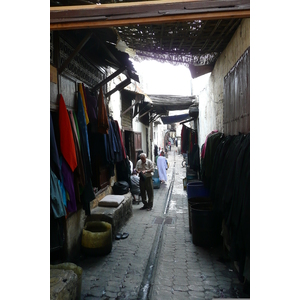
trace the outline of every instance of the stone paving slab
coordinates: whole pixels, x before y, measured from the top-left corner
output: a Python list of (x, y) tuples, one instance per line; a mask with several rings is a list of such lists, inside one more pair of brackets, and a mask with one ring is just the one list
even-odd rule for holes
[[(150, 281), (149, 299), (162, 300), (230, 298), (236, 298), (242, 295), (233, 293), (233, 285), (238, 286), (234, 272), (227, 266), (218, 260), (221, 254), (220, 249), (214, 248), (203, 248), (192, 244), (192, 236), (189, 230), (188, 207), (186, 190), (183, 189), (183, 179), (185, 175), (185, 168), (181, 167), (182, 156), (171, 151), (168, 156), (170, 167), (167, 172), (168, 178), (167, 184), (161, 184), (160, 189), (154, 189), (154, 204), (153, 211), (139, 210), (142, 204), (132, 205), (133, 215), (119, 231), (128, 232), (130, 236), (126, 239), (113, 241), (112, 252), (102, 257), (83, 257), (78, 264), (83, 269), (82, 278), (82, 290), (81, 295), (82, 299), (139, 299), (139, 293), (152, 248), (158, 230), (162, 228), (156, 262), (153, 268), (153, 275)], [(170, 186), (172, 190), (168, 212), (164, 215), (167, 196)], [(170, 184), (174, 177), (174, 185)]]

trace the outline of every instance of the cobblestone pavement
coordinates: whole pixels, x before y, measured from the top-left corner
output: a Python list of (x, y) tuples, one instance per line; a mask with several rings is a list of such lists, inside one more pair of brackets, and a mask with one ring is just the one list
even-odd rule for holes
[(160, 189), (154, 189), (154, 205), (152, 211), (138, 210), (143, 204), (133, 205), (133, 215), (120, 231), (129, 233), (129, 238), (113, 241), (112, 252), (103, 257), (85, 257), (77, 264), (83, 268), (81, 299), (142, 299), (163, 300), (231, 298), (246, 298), (242, 293), (242, 286), (239, 282), (236, 275), (229, 263), (222, 262), (222, 248), (203, 248), (192, 244), (192, 236), (189, 229), (187, 193), (183, 188), (183, 179), (185, 175), (185, 168), (181, 167), (182, 155), (177, 155), (176, 148), (168, 154), (169, 167), (167, 184), (161, 184)]

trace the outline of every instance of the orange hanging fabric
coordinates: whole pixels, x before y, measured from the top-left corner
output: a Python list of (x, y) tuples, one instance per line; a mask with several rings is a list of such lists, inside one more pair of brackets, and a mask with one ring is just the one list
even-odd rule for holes
[(87, 111), (86, 102), (85, 96), (83, 90), (82, 83), (80, 83), (78, 84), (79, 88), (79, 91), (82, 99), (84, 110), (86, 121), (86, 125), (89, 124), (89, 120)]
[(60, 142), (60, 146), (62, 154), (68, 164), (73, 172), (77, 166), (77, 161), (74, 142), (71, 126), (69, 117), (63, 97), (60, 94), (59, 107), (59, 122)]
[(104, 134), (108, 134), (109, 124), (105, 106), (103, 94), (102, 89), (101, 87), (100, 90), (98, 98), (98, 132)]

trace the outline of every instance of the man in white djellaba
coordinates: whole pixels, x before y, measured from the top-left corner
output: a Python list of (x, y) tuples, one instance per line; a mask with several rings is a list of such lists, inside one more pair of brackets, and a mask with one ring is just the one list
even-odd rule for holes
[(166, 171), (168, 168), (167, 160), (166, 159), (162, 150), (160, 154), (160, 155), (157, 159), (157, 166), (158, 170), (159, 178), (161, 182), (162, 183), (166, 183), (167, 179), (167, 175)]

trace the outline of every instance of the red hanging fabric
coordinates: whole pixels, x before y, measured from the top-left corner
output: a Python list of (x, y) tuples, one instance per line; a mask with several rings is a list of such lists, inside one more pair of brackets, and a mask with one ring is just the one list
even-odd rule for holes
[(59, 122), (60, 142), (60, 146), (62, 154), (68, 164), (73, 172), (77, 166), (77, 161), (74, 142), (71, 126), (69, 117), (63, 97), (60, 94), (59, 105)]

